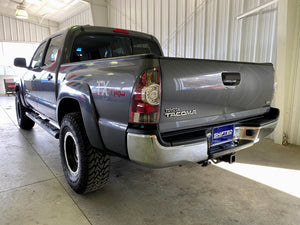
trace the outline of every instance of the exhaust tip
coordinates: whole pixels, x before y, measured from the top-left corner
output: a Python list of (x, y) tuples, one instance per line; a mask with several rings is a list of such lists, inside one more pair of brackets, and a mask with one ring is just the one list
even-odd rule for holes
[(236, 160), (236, 156), (234, 152), (233, 154), (229, 154), (221, 157), (218, 159), (221, 161), (228, 162), (230, 164), (234, 163)]

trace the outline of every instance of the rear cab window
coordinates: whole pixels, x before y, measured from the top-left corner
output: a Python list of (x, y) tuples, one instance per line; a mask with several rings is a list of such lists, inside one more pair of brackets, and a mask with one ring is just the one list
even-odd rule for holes
[(74, 42), (71, 53), (70, 61), (73, 62), (109, 58), (124, 56), (140, 54), (150, 54), (161, 55), (161, 51), (157, 44), (153, 41), (146, 39), (132, 37), (97, 34), (84, 34), (77, 37)]

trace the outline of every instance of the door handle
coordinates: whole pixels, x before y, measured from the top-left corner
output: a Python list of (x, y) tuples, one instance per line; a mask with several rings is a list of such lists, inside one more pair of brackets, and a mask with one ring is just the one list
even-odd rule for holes
[(234, 72), (223, 72), (222, 75), (222, 80), (224, 85), (227, 86), (236, 86), (240, 84), (241, 78), (240, 73)]
[(32, 77), (32, 80), (36, 79), (36, 76), (34, 74)]
[(50, 81), (53, 77), (50, 73), (47, 77), (48, 81)]

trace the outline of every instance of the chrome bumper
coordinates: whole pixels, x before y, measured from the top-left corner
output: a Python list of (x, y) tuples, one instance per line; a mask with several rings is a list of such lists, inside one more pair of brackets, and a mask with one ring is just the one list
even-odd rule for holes
[[(160, 144), (158, 140), (156, 135), (144, 135), (140, 134), (128, 133), (127, 136), (127, 147), (128, 151), (129, 159), (137, 163), (145, 166), (159, 168), (178, 165), (182, 165), (189, 162), (197, 162), (204, 161), (209, 159), (208, 148), (208, 140), (196, 143), (184, 145), (167, 147)], [(217, 155), (217, 157), (239, 151), (246, 148), (250, 147), (264, 137), (272, 133), (276, 126), (277, 121), (268, 124), (260, 127), (235, 127), (235, 133), (234, 140), (248, 140), (247, 144), (240, 145), (221, 152)]]

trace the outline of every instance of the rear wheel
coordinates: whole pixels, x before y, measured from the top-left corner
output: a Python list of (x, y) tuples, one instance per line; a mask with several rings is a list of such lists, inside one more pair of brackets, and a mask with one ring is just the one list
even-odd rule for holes
[(90, 144), (87, 136), (85, 130), (80, 113), (71, 113), (66, 115), (65, 115), (62, 121), (60, 135), (60, 148), (62, 165), (65, 176), (69, 184), (74, 191), (78, 193), (85, 193), (94, 191), (99, 189), (107, 183), (109, 175), (109, 169), (110, 159), (108, 155), (99, 151)]
[(27, 114), (25, 114), (27, 110), (26, 107), (23, 106), (20, 98), (18, 91), (15, 96), (15, 104), (17, 120), (19, 127), (26, 130), (30, 130), (34, 126), (35, 122), (30, 119), (30, 118), (25, 115)]

